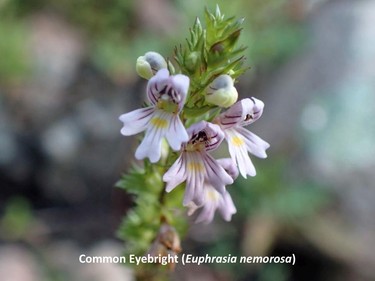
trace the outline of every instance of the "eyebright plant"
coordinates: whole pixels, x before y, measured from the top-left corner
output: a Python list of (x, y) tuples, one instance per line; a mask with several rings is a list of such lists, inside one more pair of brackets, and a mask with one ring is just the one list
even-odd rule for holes
[[(124, 114), (118, 118), (124, 123), (120, 133), (126, 136), (136, 135), (145, 132), (135, 153), (135, 159), (144, 161), (136, 165), (118, 182), (118, 186), (135, 195), (135, 207), (128, 212), (119, 230), (119, 236), (126, 241), (127, 252), (140, 255), (149, 254), (154, 256), (176, 254), (181, 251), (180, 236), (186, 231), (187, 223), (186, 214), (195, 216), (195, 222), (209, 224), (213, 219), (217, 209), (224, 220), (229, 221), (237, 211), (229, 192), (236, 192), (230, 186), (240, 173), (242, 177), (255, 176), (256, 171), (248, 154), (265, 159), (269, 144), (245, 128), (260, 118), (265, 104), (252, 96), (238, 101), (238, 93), (234, 85), (240, 75), (248, 69), (244, 65), (243, 46), (237, 46), (243, 19), (225, 18), (217, 6), (215, 13), (205, 10), (205, 29), (197, 18), (190, 32), (190, 38), (186, 40), (186, 44), (176, 47), (174, 53), (174, 64), (156, 52), (149, 52), (137, 59), (136, 68), (139, 75), (148, 80), (146, 106)], [(228, 158), (216, 159), (211, 153), (220, 147), (227, 147), (229, 151)]]

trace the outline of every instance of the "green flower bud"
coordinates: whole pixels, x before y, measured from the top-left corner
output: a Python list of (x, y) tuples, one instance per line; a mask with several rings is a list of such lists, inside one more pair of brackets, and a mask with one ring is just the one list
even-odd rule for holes
[(167, 63), (163, 57), (158, 53), (154, 52), (148, 52), (143, 56), (138, 57), (136, 64), (136, 70), (138, 74), (142, 77), (146, 79), (150, 79), (157, 71), (163, 68), (167, 68)]
[(228, 75), (220, 75), (211, 83), (207, 89), (205, 98), (206, 102), (212, 104), (222, 107), (229, 107), (236, 102), (238, 97), (238, 93), (236, 89), (233, 85), (233, 79)]
[(189, 71), (193, 72), (196, 69), (197, 63), (200, 58), (200, 53), (196, 51), (189, 54), (186, 59), (185, 64)]

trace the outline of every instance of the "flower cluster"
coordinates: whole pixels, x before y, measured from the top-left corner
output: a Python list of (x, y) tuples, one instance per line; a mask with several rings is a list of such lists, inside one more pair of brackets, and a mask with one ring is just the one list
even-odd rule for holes
[[(254, 176), (256, 172), (248, 153), (260, 158), (267, 158), (266, 151), (269, 144), (245, 128), (261, 117), (264, 106), (263, 102), (255, 98), (247, 98), (237, 101), (238, 94), (234, 84), (234, 79), (228, 74), (221, 74), (213, 80), (204, 91), (204, 97), (205, 105), (221, 109), (216, 115), (194, 123), (185, 129), (188, 120), (184, 114), (184, 107), (189, 98), (189, 88), (190, 80), (188, 76), (182, 74), (170, 75), (168, 64), (160, 54), (151, 51), (137, 60), (137, 71), (144, 78), (149, 79), (147, 86), (148, 106), (122, 115), (118, 118), (123, 122), (122, 134), (126, 136), (134, 135), (145, 131), (144, 137), (134, 155), (139, 160), (148, 158), (152, 164), (161, 160), (162, 142), (165, 137), (170, 147), (179, 155), (171, 167), (167, 167), (162, 179), (166, 184), (165, 191), (169, 192), (181, 184), (186, 183), (183, 205), (188, 207), (188, 215), (199, 212), (196, 222), (208, 223), (212, 221), (215, 211), (219, 210), (223, 218), (229, 221), (236, 210), (227, 188), (237, 177), (239, 173), (244, 177), (248, 176)], [(218, 148), (224, 139), (228, 146), (230, 157), (223, 159), (215, 159), (210, 153)]]

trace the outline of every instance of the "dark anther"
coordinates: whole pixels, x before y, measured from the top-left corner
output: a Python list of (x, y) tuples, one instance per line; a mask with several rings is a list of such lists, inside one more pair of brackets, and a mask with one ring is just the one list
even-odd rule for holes
[(205, 142), (205, 143), (209, 141), (209, 139), (205, 131), (201, 131), (199, 132), (197, 133), (199, 134), (195, 134), (192, 138), (191, 142), (193, 143), (191, 144), (194, 144), (198, 142)]
[(244, 119), (244, 121), (248, 121), (254, 118), (253, 117), (251, 114), (247, 114)]
[(168, 85), (167, 84), (164, 88), (159, 91), (159, 94), (163, 95), (166, 94), (172, 102), (176, 103), (180, 102), (180, 98), (179, 94), (175, 91), (173, 87), (168, 87)]
[(166, 86), (158, 92), (161, 94), (165, 94), (167, 89), (167, 86)]

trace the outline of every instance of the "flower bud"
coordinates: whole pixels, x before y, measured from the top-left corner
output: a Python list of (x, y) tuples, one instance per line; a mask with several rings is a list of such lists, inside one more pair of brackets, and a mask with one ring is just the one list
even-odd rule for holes
[(236, 89), (233, 85), (233, 79), (228, 75), (220, 75), (210, 84), (207, 90), (205, 99), (207, 103), (213, 104), (222, 107), (228, 107), (232, 105), (236, 102), (238, 97), (238, 93)]
[(191, 53), (187, 56), (185, 64), (189, 71), (195, 71), (195, 70), (197, 66), (198, 61), (200, 58), (200, 53), (195, 51)]
[(136, 64), (136, 70), (138, 74), (142, 77), (146, 79), (150, 79), (157, 71), (163, 68), (167, 68), (167, 63), (163, 57), (158, 53), (154, 52), (148, 52), (143, 56), (138, 57)]

